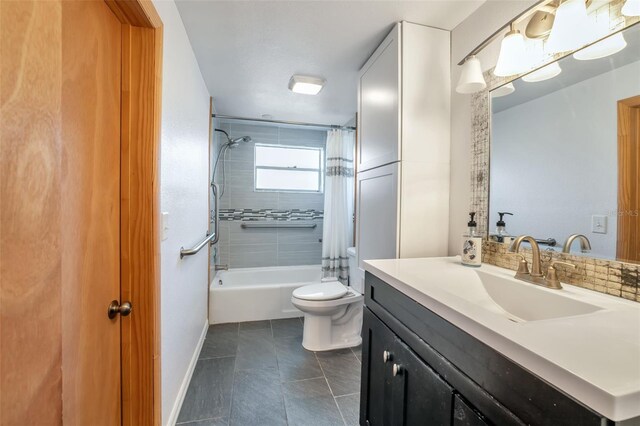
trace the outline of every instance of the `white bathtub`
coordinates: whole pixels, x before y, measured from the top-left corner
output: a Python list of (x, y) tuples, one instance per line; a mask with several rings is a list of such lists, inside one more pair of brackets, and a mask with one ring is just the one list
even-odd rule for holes
[(294, 266), (232, 269), (225, 271), (218, 271), (210, 285), (209, 308), (209, 323), (211, 324), (297, 317), (304, 315), (290, 303), (293, 290), (301, 286), (321, 281), (321, 265), (311, 265), (309, 266)]

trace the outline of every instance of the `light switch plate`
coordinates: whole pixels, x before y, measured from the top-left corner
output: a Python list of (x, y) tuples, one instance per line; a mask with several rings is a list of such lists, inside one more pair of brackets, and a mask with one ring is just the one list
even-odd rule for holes
[(162, 212), (161, 215), (161, 224), (162, 228), (161, 235), (161, 240), (163, 241), (167, 239), (168, 237), (168, 233), (169, 227), (168, 222), (169, 224), (169, 212)]
[(606, 234), (607, 232), (607, 216), (603, 215), (592, 215), (592, 232), (595, 233)]

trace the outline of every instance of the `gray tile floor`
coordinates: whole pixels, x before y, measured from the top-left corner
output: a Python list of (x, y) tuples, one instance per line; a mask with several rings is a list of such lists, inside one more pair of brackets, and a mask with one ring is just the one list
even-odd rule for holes
[(291, 319), (225, 324), (210, 326), (178, 419), (178, 424), (197, 426), (215, 426), (222, 425), (255, 426), (287, 425), (294, 426), (348, 426), (357, 425), (359, 415), (361, 355), (360, 348), (346, 349), (324, 352), (311, 352), (302, 348), (302, 319)]

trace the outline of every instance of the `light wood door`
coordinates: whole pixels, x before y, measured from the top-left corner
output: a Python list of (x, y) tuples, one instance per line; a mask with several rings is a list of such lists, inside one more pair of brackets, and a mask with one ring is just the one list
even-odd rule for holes
[(62, 209), (62, 318), (63, 422), (72, 425), (120, 425), (121, 415), (120, 316), (109, 320), (106, 307), (113, 300), (120, 300), (120, 123), (121, 91), (121, 24), (106, 3), (99, 1), (64, 1), (62, 5)]
[[(161, 424), (159, 306), (159, 196), (158, 179), (162, 48), (162, 23), (150, 0), (63, 1), (63, 0), (0, 1), (0, 425), (157, 425)], [(107, 308), (111, 301), (124, 299), (133, 305), (131, 316), (108, 319)]]
[(618, 193), (617, 242), (617, 259), (624, 261), (640, 262), (640, 138), (640, 96), (636, 96), (618, 102)]

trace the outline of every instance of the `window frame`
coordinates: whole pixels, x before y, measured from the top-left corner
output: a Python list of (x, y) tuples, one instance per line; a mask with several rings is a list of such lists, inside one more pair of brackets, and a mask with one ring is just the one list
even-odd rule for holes
[[(318, 146), (284, 145), (280, 144), (254, 143), (254, 165), (253, 169), (254, 175), (254, 192), (275, 192), (294, 193), (317, 194), (324, 194), (324, 159), (325, 151), (324, 147)], [(269, 166), (259, 166), (257, 163), (257, 151), (259, 147), (304, 150), (311, 150), (319, 152), (319, 163), (318, 168), (305, 168), (291, 167)], [(257, 183), (258, 169), (267, 170), (273, 170), (318, 172), (318, 190), (287, 189), (281, 188), (270, 189), (268, 188), (258, 188)]]

